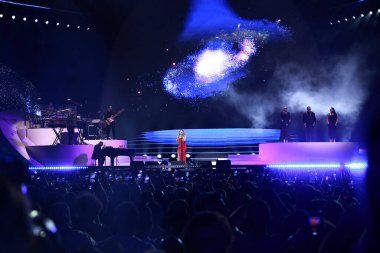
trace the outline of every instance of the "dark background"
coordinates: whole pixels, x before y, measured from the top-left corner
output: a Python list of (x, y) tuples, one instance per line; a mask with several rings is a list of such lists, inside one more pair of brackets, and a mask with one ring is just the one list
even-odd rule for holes
[[(0, 21), (0, 63), (4, 64), (35, 85), (42, 103), (65, 104), (67, 98), (79, 106), (82, 115), (98, 118), (108, 105), (113, 105), (115, 112), (122, 108), (127, 109), (117, 124), (119, 137), (131, 137), (142, 131), (179, 128), (199, 128), (252, 127), (252, 122), (235, 107), (225, 103), (223, 95), (201, 100), (189, 101), (176, 99), (164, 91), (161, 80), (167, 70), (173, 62), (181, 61), (185, 56), (194, 51), (200, 46), (200, 42), (179, 43), (178, 38), (183, 28), (190, 9), (190, 1), (151, 0), (133, 1), (102, 0), (96, 1), (85, 0), (23, 1), (16, 2), (47, 6), (49, 10), (0, 3), (0, 12), (5, 15)], [(291, 39), (270, 43), (247, 67), (247, 77), (234, 84), (238, 92), (250, 92), (260, 90), (277, 89), (268, 86), (277, 62), (291, 58), (301, 64), (311, 62), (317, 57), (324, 57), (330, 54), (347, 54), (355, 43), (369, 46), (374, 56), (367, 59), (368, 66), (378, 66), (379, 25), (375, 22), (358, 28), (348, 25), (330, 26), (329, 22), (345, 16), (350, 16), (380, 8), (378, 1), (316, 0), (255, 1), (243, 0), (227, 1), (238, 16), (247, 19), (266, 19), (274, 21), (280, 18), (282, 24), (290, 28), (292, 32)], [(277, 127), (277, 113), (272, 115), (268, 127)], [(9, 18), (12, 14), (16, 15), (16, 21)], [(25, 22), (21, 20), (23, 16), (29, 19)], [(60, 22), (60, 27), (55, 26), (55, 22)], [(46, 25), (44, 20), (49, 20), (50, 24)], [(39, 19), (38, 23), (33, 22), (35, 18)]]

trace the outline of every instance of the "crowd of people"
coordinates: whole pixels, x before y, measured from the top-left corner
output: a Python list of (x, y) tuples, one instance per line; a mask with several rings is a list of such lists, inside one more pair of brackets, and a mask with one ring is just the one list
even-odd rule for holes
[(22, 191), (18, 192), (2, 179), (1, 186), (1, 252), (113, 252), (117, 253), (142, 252), (190, 253), (255, 252), (358, 252), (367, 238), (366, 225), (361, 207), (363, 184), (363, 178), (353, 176), (345, 167), (335, 171), (292, 171), (270, 170), (263, 167), (258, 167), (247, 170), (220, 171), (212, 170), (184, 171), (157, 171), (153, 172), (105, 169), (68, 172), (57, 172), (35, 171), (27, 184), (21, 184)]

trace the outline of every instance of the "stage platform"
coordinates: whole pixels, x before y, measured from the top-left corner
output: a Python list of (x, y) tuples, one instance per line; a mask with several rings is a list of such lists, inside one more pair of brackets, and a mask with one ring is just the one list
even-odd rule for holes
[[(207, 155), (202, 159), (194, 159), (195, 163), (209, 161), (216, 163), (219, 160), (230, 160), (232, 165), (236, 166), (249, 165), (278, 165), (301, 164), (348, 164), (352, 163), (365, 162), (365, 153), (361, 152), (356, 143), (343, 142), (339, 143), (332, 143), (313, 142), (309, 143), (271, 143), (259, 144), (259, 154), (230, 154), (225, 157), (213, 157), (207, 158)], [(32, 146), (26, 147), (28, 155), (39, 163), (31, 165), (36, 166), (94, 166), (96, 162), (90, 159), (93, 151), (94, 145), (59, 145), (53, 146)], [(157, 156), (137, 155), (134, 161), (153, 162), (163, 163), (163, 161), (168, 162), (167, 158), (158, 159)], [(130, 162), (129, 157), (118, 157), (117, 164), (121, 166), (129, 166)], [(106, 159), (106, 165), (110, 164), (109, 159)], [(118, 143), (121, 141), (112, 141)]]
[[(366, 155), (356, 143), (344, 142), (333, 143), (325, 142), (300, 142), (280, 143), (275, 141), (278, 137), (278, 130), (268, 129), (184, 129), (189, 139), (188, 146), (189, 164), (196, 164), (210, 161), (214, 164), (219, 160), (230, 160), (233, 166), (273, 165), (334, 164), (366, 163)], [(22, 116), (10, 113), (0, 113), (0, 127), (3, 134), (12, 146), (33, 166), (92, 166), (96, 163), (91, 159), (94, 145), (102, 141), (107, 146), (136, 149), (135, 161), (166, 163), (170, 162), (176, 154), (176, 145), (175, 140), (178, 130), (157, 131), (144, 133), (141, 142), (132, 141), (132, 145), (126, 140), (85, 140), (85, 145), (50, 145), (54, 142), (55, 136), (54, 130), (45, 128), (37, 129), (29, 129), (25, 127)], [(116, 164), (120, 166), (130, 166), (129, 157), (118, 157)], [(144, 143), (155, 144), (155, 149), (148, 149)], [(111, 165), (108, 158), (105, 165)]]

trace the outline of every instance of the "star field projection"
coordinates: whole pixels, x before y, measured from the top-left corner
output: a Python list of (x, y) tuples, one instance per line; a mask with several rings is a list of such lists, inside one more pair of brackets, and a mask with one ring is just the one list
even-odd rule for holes
[(223, 93), (228, 87), (241, 78), (245, 76), (245, 68), (248, 62), (252, 60), (264, 47), (269, 40), (283, 38), (289, 36), (289, 30), (281, 25), (279, 21), (275, 22), (271, 22), (266, 20), (258, 20), (254, 21), (244, 20), (238, 17), (231, 11), (223, 0), (193, 0), (192, 9), (189, 20), (181, 36), (181, 40), (206, 40), (207, 42), (195, 52), (187, 56), (181, 61), (173, 64), (167, 71), (162, 80), (164, 88), (167, 92), (177, 98), (190, 99), (202, 99)]
[(8, 67), (4, 65), (0, 64), (0, 111), (5, 110), (11, 110), (13, 109), (25, 111), (30, 113), (35, 111), (36, 107), (35, 99), (36, 97), (36, 90), (33, 84), (19, 76), (18, 74)]

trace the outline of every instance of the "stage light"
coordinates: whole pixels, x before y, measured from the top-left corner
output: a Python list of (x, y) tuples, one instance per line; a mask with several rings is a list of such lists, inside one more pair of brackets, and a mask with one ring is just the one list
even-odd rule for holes
[(364, 14), (359, 15), (362, 17), (364, 17)]
[(186, 157), (189, 158), (190, 158), (190, 154), (186, 154)]
[(26, 21), (28, 19), (25, 17), (24, 16), (23, 21)]
[(369, 15), (372, 15), (374, 13), (371, 11), (370, 10)]
[(147, 157), (147, 154), (143, 154), (144, 157)]
[(91, 29), (88, 27), (87, 30), (88, 31)]
[(5, 16), (2, 14), (0, 14), (0, 18), (3, 18)]
[(34, 22), (37, 23), (38, 21), (38, 19), (35, 19)]
[(171, 154), (171, 158), (176, 158), (176, 155), (175, 154)]
[(380, 9), (379, 8), (377, 12), (380, 13)]
[(14, 20), (16, 19), (16, 16), (14, 15), (13, 14), (11, 18)]
[(88, 169), (88, 167), (86, 166), (50, 166), (46, 167), (29, 167), (29, 170), (47, 170), (58, 170), (62, 171), (79, 170)]
[(46, 219), (45, 223), (45, 227), (51, 232), (53, 233), (57, 233), (57, 229), (53, 221), (49, 219)]
[(356, 19), (356, 17), (354, 16), (351, 18)]
[(70, 101), (71, 101), (71, 98), (68, 98), (65, 100)]
[(347, 23), (348, 19), (347, 18), (344, 19)]
[(157, 156), (158, 159), (161, 159), (162, 157), (161, 153), (160, 155), (159, 153)]
[(340, 23), (340, 20), (339, 20), (336, 22)]
[(32, 210), (29, 214), (30, 218), (34, 218), (38, 216), (38, 211), (34, 210)]
[(58, 22), (55, 24), (58, 26), (61, 24)]
[(330, 21), (330, 25), (333, 25), (332, 21), (331, 23)]
[(237, 153), (238, 156), (240, 156), (240, 153)]
[(71, 27), (69, 26), (71, 25), (67, 24), (67, 28)]
[(80, 29), (80, 26), (77, 26), (77, 29)]
[(45, 24), (48, 25), (49, 23), (49, 21), (45, 21)]
[(343, 167), (348, 168), (352, 170), (363, 170), (367, 168), (367, 163), (361, 162), (359, 163), (351, 163), (343, 165), (341, 164), (335, 163), (337, 164), (331, 164), (327, 163), (323, 164), (316, 163), (316, 164), (311, 163), (309, 164), (277, 164), (267, 165), (267, 168), (282, 169), (307, 169), (305, 170), (312, 169), (339, 169)]

